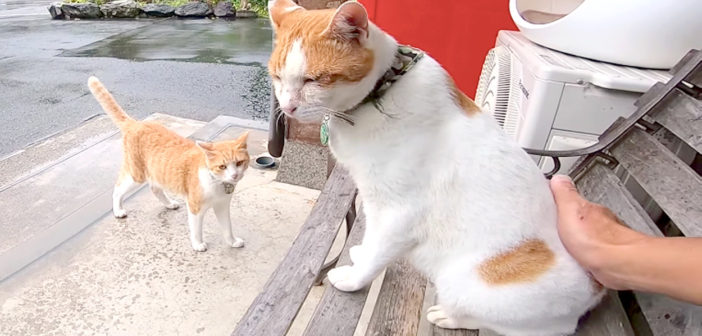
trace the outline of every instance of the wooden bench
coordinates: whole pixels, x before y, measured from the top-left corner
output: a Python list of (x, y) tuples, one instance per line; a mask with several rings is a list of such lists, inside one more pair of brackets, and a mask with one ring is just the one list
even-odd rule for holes
[[(619, 122), (604, 134), (596, 151), (582, 158), (572, 172), (579, 189), (590, 200), (606, 205), (634, 229), (653, 235), (702, 236), (702, 180), (699, 175), (702, 147), (702, 52), (691, 52), (673, 70), (673, 78), (666, 84), (657, 84), (637, 102), (638, 109), (631, 118)], [(356, 191), (353, 182), (343, 169), (336, 167), (332, 172), (311, 213), (292, 246), (237, 326), (232, 335), (247, 336), (281, 336), (286, 334), (309, 292), (319, 277), (324, 276), (323, 264), (345, 218), (353, 223), (338, 264), (349, 264), (348, 248), (360, 243), (365, 225), (362, 210), (357, 217), (348, 215), (354, 206)], [(682, 303), (659, 295), (612, 291), (599, 306), (582, 318), (576, 335), (702, 335), (702, 307)], [(398, 261), (387, 268), (365, 335), (416, 335), (425, 309), (425, 290), (430, 284), (404, 261)], [(369, 288), (353, 293), (343, 293), (326, 284), (323, 295), (303, 335), (341, 336), (354, 334), (369, 293)], [(663, 211), (663, 215), (652, 219), (621, 181), (623, 177), (634, 180)], [(488, 330), (445, 330), (432, 326), (427, 329), (430, 335), (496, 335)], [(694, 159), (684, 162), (669, 149), (688, 145), (695, 153)], [(697, 173), (689, 164), (696, 165)]]

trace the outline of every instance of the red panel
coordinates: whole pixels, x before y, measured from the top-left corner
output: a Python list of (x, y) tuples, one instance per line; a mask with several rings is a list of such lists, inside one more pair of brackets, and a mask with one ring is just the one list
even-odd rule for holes
[(401, 43), (408, 44), (423, 49), (440, 62), (450, 73), (461, 90), (470, 96), (474, 96), (485, 55), (494, 46), (497, 32), (504, 29), (515, 30), (516, 28), (510, 17), (507, 0), (447, 0), (439, 1), (417, 0), (360, 0), (367, 8), (371, 19), (381, 28), (393, 36)]

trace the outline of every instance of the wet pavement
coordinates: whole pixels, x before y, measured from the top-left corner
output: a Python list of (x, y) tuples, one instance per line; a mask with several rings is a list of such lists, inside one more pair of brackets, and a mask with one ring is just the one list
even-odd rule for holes
[(52, 21), (45, 6), (48, 1), (0, 0), (0, 157), (13, 153), (34, 142), (78, 125), (84, 120), (102, 112), (88, 91), (85, 83), (90, 75), (97, 75), (129, 113), (140, 118), (155, 113), (162, 113), (209, 122), (220, 114), (249, 119), (266, 119), (270, 94), (266, 65), (271, 46), (272, 31), (266, 19), (228, 21), (216, 20), (182, 20), (172, 19)]

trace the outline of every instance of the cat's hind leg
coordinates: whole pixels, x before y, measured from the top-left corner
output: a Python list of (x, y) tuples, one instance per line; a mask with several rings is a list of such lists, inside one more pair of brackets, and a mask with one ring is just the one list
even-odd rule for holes
[(466, 316), (462, 316), (450, 313), (446, 308), (440, 305), (434, 305), (427, 310), (427, 320), (431, 323), (436, 325), (439, 327), (447, 329), (479, 329), (484, 327), (484, 324), (477, 319)]
[(169, 198), (165, 193), (163, 189), (151, 183), (150, 188), (152, 192), (167, 209), (174, 210), (179, 208), (179, 204), (175, 201)]
[(226, 201), (222, 201), (217, 203), (213, 205), (213, 209), (222, 229), (222, 233), (224, 241), (231, 247), (239, 248), (244, 246), (244, 240), (238, 237), (234, 237), (232, 233), (230, 211), (230, 202), (228, 198)]
[(123, 207), (123, 202), (124, 198), (129, 192), (133, 190), (141, 184), (135, 181), (129, 173), (124, 170), (122, 170), (116, 183), (113, 192), (113, 213), (116, 218), (123, 218), (127, 216), (126, 210)]

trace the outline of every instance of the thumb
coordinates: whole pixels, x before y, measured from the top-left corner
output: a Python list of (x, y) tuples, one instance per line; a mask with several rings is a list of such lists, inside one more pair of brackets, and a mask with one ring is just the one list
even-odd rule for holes
[(556, 204), (559, 209), (568, 208), (578, 208), (585, 201), (578, 192), (571, 178), (565, 175), (556, 175), (550, 180), (550, 185)]

